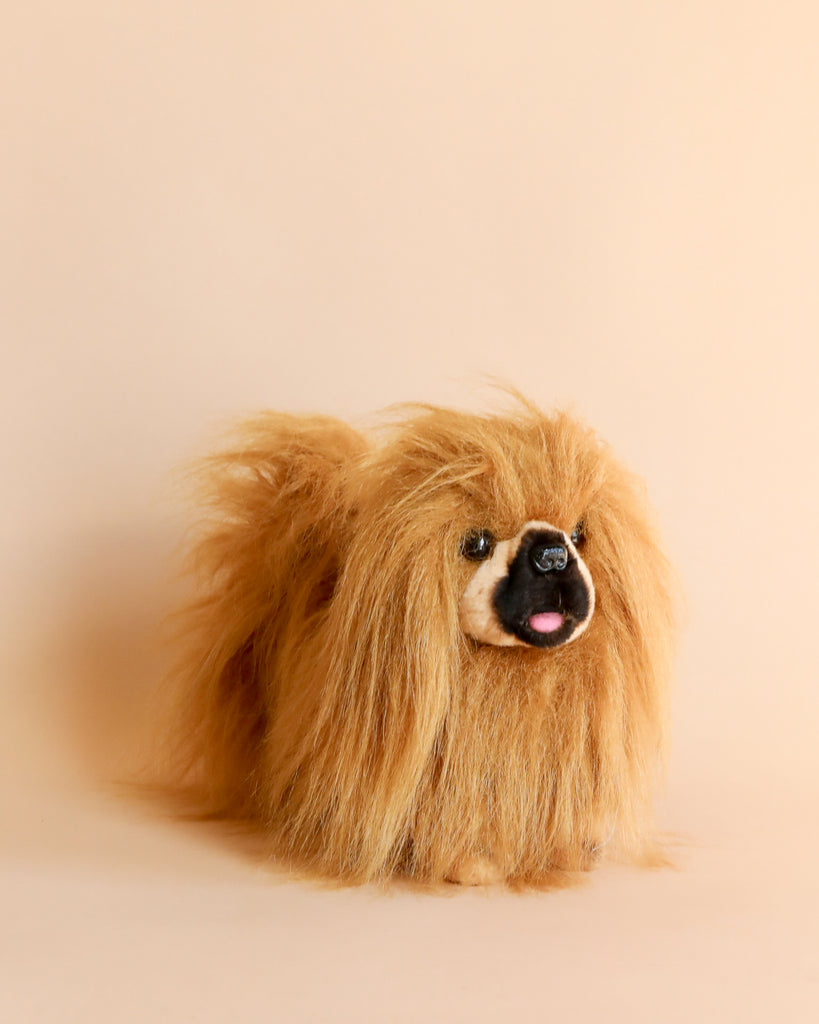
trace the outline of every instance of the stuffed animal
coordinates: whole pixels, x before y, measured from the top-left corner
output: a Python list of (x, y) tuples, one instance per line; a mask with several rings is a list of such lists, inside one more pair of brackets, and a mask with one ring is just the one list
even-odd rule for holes
[(407, 407), (393, 423), (368, 436), (332, 418), (267, 413), (246, 424), (231, 446), (204, 462), (207, 514), (192, 556), (201, 590), (186, 614), (189, 640), (181, 663), (183, 720), (173, 735), (186, 772), (212, 813), (253, 821), (273, 856), (302, 871), (352, 884), (402, 875), (422, 882), (505, 883), (547, 887), (590, 867), (604, 846), (641, 860), (651, 858), (650, 798), (663, 747), (673, 628), (670, 572), (657, 540), (641, 486), (589, 429), (566, 414), (546, 415), (522, 399), (510, 414), (478, 415), (427, 406)]

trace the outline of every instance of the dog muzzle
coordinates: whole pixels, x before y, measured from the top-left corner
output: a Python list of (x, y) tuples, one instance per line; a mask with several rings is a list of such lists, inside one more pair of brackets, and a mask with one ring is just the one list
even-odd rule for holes
[(591, 575), (571, 538), (550, 524), (542, 521), (530, 521), (515, 537), (497, 543), (487, 557), (467, 553), (467, 557), (482, 559), (460, 600), (459, 609), (460, 624), (464, 632), (479, 642), (499, 646), (527, 645), (542, 648), (558, 647), (579, 637), (588, 626), (594, 609), (595, 593)]

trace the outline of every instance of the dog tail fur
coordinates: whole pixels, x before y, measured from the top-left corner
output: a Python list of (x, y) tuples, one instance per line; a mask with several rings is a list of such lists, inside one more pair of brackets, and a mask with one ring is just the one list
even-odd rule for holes
[(361, 434), (334, 418), (265, 413), (238, 428), (227, 448), (197, 464), (193, 472), (206, 514), (191, 544), (186, 567), (195, 584), (194, 598), (181, 612), (176, 640), (183, 650), (173, 670), (166, 764), (172, 785), (206, 815), (245, 818), (255, 815), (260, 753), (275, 693), (271, 693), (277, 651), (286, 634), (290, 643), (295, 629), (303, 637), (332, 595), (347, 535), (342, 525), (354, 514), (344, 483), (351, 462), (364, 454), (369, 446)]

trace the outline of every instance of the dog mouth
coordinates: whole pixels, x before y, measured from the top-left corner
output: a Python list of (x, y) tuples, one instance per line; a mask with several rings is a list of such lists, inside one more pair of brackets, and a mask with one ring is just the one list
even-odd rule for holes
[(527, 625), (534, 633), (541, 634), (552, 634), (561, 629), (566, 621), (566, 617), (562, 613), (554, 611), (545, 611), (532, 614), (528, 619)]
[(558, 591), (547, 596), (540, 595), (534, 600), (526, 600), (527, 594), (512, 587), (511, 594), (502, 582), (496, 590), (493, 604), (500, 626), (520, 642), (540, 648), (551, 648), (561, 646), (582, 631), (590, 611), (588, 603), (584, 603), (585, 591), (578, 591), (573, 600), (566, 598), (571, 596)]
[(572, 639), (578, 630), (580, 623), (575, 615), (563, 609), (559, 610), (553, 609), (534, 611), (515, 620), (506, 620), (502, 627), (516, 637), (519, 642), (540, 648), (551, 648), (560, 646)]

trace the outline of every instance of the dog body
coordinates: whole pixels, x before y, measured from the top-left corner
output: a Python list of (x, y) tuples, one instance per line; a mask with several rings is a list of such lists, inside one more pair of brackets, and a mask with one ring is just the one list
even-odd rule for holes
[(355, 883), (402, 873), (424, 881), (504, 879), (513, 884), (550, 885), (569, 872), (588, 867), (597, 849), (614, 835), (621, 850), (644, 856), (651, 786), (662, 751), (672, 627), (668, 568), (657, 544), (640, 487), (589, 430), (564, 414), (549, 417), (527, 404), (508, 416), (483, 416), (419, 406), (373, 439), (333, 419), (268, 414), (247, 425), (234, 446), (207, 461), (204, 476), (211, 513), (193, 552), (202, 592), (188, 612), (189, 643), (182, 665), (184, 722), (173, 740), (212, 812), (252, 819), (264, 832), (276, 857), (326, 877)]

